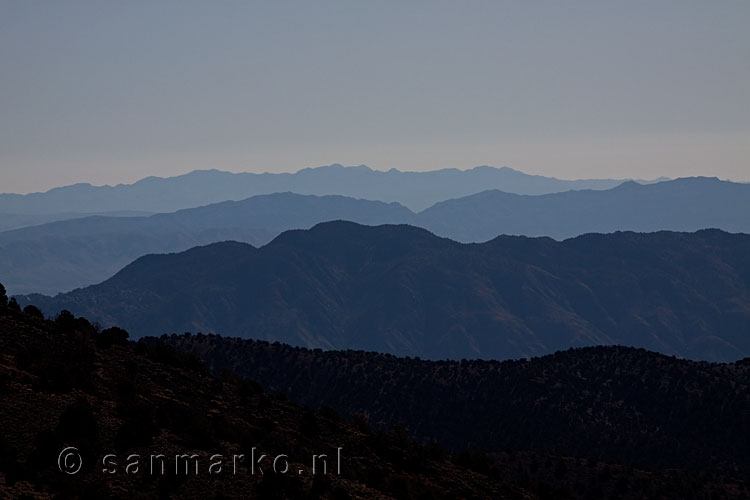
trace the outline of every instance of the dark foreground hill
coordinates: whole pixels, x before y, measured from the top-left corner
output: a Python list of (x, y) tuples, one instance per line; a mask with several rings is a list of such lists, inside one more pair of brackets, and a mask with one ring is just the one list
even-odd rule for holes
[(101, 284), (51, 298), (39, 296), (19, 297), (22, 303), (33, 301), (49, 314), (64, 308), (107, 325), (120, 324), (137, 336), (192, 331), (288, 342), (294, 345), (332, 349), (360, 349), (437, 359), (464, 358), (504, 359), (544, 354), (574, 346), (624, 344), (694, 359), (729, 361), (750, 356), (750, 236), (722, 231), (593, 234), (559, 242), (550, 239), (501, 236), (483, 244), (461, 244), (410, 226), (362, 226), (342, 221), (317, 225), (309, 231), (288, 231), (263, 248), (227, 242), (197, 248), (179, 254), (144, 256)]
[(52, 294), (103, 281), (135, 259), (145, 254), (174, 252), (222, 240), (234, 240), (260, 246), (287, 229), (307, 229), (320, 222), (346, 220), (363, 224), (411, 224), (460, 242), (484, 242), (501, 234), (551, 237), (561, 239), (592, 232), (606, 233), (621, 230), (646, 232), (660, 230), (693, 231), (708, 228), (750, 233), (750, 184), (739, 184), (708, 178), (686, 178), (646, 185), (630, 182), (609, 190), (585, 190), (535, 196), (525, 196), (498, 191), (485, 191), (468, 197), (444, 201), (416, 214), (399, 203), (386, 203), (336, 196), (307, 196), (289, 193), (257, 196), (236, 202), (232, 201), (146, 217), (91, 217), (52, 223), (0, 233), (0, 276), (12, 294), (39, 293)]
[(429, 361), (361, 351), (326, 351), (297, 348), (283, 344), (206, 335), (174, 335), (161, 338), (179, 350), (198, 356), (215, 372), (229, 369), (261, 383), (266, 388), (285, 392), (293, 401), (313, 407), (327, 405), (348, 415), (366, 415), (374, 426), (384, 428), (398, 424), (420, 439), (438, 441), (454, 449), (544, 451), (563, 456), (578, 456), (645, 467), (672, 468), (709, 468), (750, 471), (750, 358), (731, 364), (706, 363), (677, 359), (645, 350), (615, 346), (604, 346), (573, 349), (538, 358), (500, 362), (479, 360)]
[[(54, 322), (40, 319), (32, 309), (28, 315), (0, 304), (0, 498), (112, 498), (135, 499), (161, 498), (210, 499), (243, 498), (284, 499), (415, 499), (436, 498), (529, 499), (535, 496), (497, 479), (456, 464), (457, 460), (436, 447), (423, 447), (402, 433), (389, 435), (371, 432), (367, 426), (348, 423), (331, 410), (313, 411), (263, 393), (258, 385), (232, 375), (214, 379), (196, 359), (182, 356), (163, 345), (127, 344), (125, 333), (117, 329), (98, 332), (84, 319), (63, 313)], [(312, 457), (327, 454), (326, 475), (322, 474), (324, 459)]]
[[(258, 384), (225, 370), (213, 377), (199, 360), (153, 338), (128, 344), (126, 332), (116, 328), (102, 331), (64, 311), (53, 321), (43, 320), (36, 309), (0, 308), (0, 498), (102, 498), (425, 499), (585, 499), (594, 498), (645, 499), (744, 499), (750, 494), (747, 470), (747, 428), (742, 426), (747, 405), (747, 363), (730, 364), (725, 371), (704, 363), (696, 376), (694, 366), (672, 368), (669, 361), (654, 363), (649, 353), (639, 362), (640, 352), (607, 348), (604, 357), (591, 350), (557, 359), (550, 371), (535, 369), (519, 374), (519, 390), (528, 389), (522, 379), (532, 375), (541, 386), (525, 399), (537, 398), (538, 405), (500, 408), (495, 415), (502, 422), (512, 410), (523, 423), (517, 428), (491, 429), (488, 436), (520, 430), (530, 440), (517, 439), (515, 450), (446, 452), (439, 443), (420, 445), (400, 426), (387, 434), (371, 427), (366, 416), (357, 416), (352, 423), (327, 406), (315, 410), (291, 404), (281, 392), (264, 392)], [(380, 409), (401, 401), (412, 411), (423, 411), (428, 398), (433, 403), (420, 418), (433, 420), (432, 428), (456, 428), (450, 412), (467, 426), (484, 423), (493, 416), (470, 413), (472, 405), (445, 413), (445, 408), (473, 398), (451, 400), (450, 386), (492, 391), (495, 379), (477, 388), (468, 387), (489, 373), (483, 362), (426, 363), (362, 353), (319, 353), (255, 342), (244, 355), (255, 352), (259, 376), (268, 376), (270, 363), (280, 362), (289, 368), (308, 369), (315, 398), (320, 392), (321, 372), (336, 389), (323, 391), (335, 401), (356, 405), (373, 392), (371, 382), (377, 377), (385, 391), (365, 406), (382, 417)], [(621, 385), (640, 375), (644, 383), (661, 380), (661, 394), (674, 393), (676, 402), (691, 400), (701, 412), (703, 397), (710, 396), (719, 409), (708, 412), (722, 423), (735, 416), (727, 431), (712, 435), (718, 425), (701, 426), (672, 440), (660, 438), (636, 461), (646, 464), (651, 456), (672, 463), (679, 452), (699, 452), (676, 463), (692, 463), (690, 468), (639, 467), (590, 457), (621, 443), (631, 452), (646, 439), (637, 432), (659, 437), (652, 414), (666, 406), (655, 401), (655, 411), (637, 405), (633, 412), (615, 402), (598, 399), (608, 388), (589, 394), (586, 383), (568, 384), (564, 374), (569, 369), (583, 376), (609, 371), (611, 394), (618, 395)], [(547, 420), (552, 427), (560, 424), (560, 410), (571, 424), (545, 443), (522, 429)], [(564, 456), (548, 452), (577, 439), (584, 456)], [(580, 433), (580, 422), (595, 422), (592, 437)], [(715, 453), (715, 446), (733, 432), (736, 441)], [(288, 372), (282, 380), (294, 391), (300, 386)], [(219, 339), (202, 337), (196, 344), (214, 346)], [(644, 415), (623, 425), (623, 414)], [(675, 411), (670, 424), (690, 418)], [(570, 401), (555, 405), (561, 390)], [(605, 365), (593, 370), (585, 368), (591, 361)], [(322, 470), (321, 453), (327, 453), (325, 476)], [(575, 402), (594, 400), (590, 410)], [(507, 362), (496, 371), (515, 371)], [(430, 385), (442, 387), (441, 394), (430, 392)], [(448, 366), (448, 371), (430, 370), (430, 366)], [(364, 395), (347, 393), (347, 389), (363, 390)], [(183, 338), (180, 347), (186, 347), (193, 340)], [(391, 427), (380, 418), (376, 427)], [(249, 463), (255, 449), (256, 469)]]

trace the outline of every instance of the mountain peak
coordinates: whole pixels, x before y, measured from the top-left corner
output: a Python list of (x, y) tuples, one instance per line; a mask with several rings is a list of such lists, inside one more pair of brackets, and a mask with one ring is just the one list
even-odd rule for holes
[(629, 179), (624, 181), (613, 189), (624, 190), (628, 190), (637, 189), (643, 187), (643, 185), (636, 181), (631, 179)]

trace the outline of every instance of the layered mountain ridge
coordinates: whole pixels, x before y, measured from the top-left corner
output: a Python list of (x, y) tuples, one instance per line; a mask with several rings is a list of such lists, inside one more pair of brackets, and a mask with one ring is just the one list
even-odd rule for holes
[(495, 191), (486, 191), (463, 198), (446, 200), (417, 214), (400, 204), (354, 199), (336, 195), (318, 196), (283, 193), (264, 195), (147, 217), (91, 217), (52, 223), (0, 233), (0, 275), (11, 293), (57, 293), (103, 281), (136, 258), (146, 254), (182, 251), (194, 246), (225, 240), (243, 241), (258, 246), (265, 244), (281, 232), (290, 229), (308, 229), (320, 221), (347, 220), (364, 224), (408, 224), (423, 227), (439, 235), (463, 242), (483, 242), (502, 234), (545, 236), (562, 239), (592, 232), (677, 230), (686, 231), (715, 228), (733, 232), (750, 232), (750, 186), (707, 178), (687, 178), (647, 185), (628, 183), (604, 191), (586, 190), (536, 196), (524, 196)]
[(239, 200), (255, 195), (291, 191), (302, 194), (321, 195), (337, 194), (351, 197), (400, 202), (414, 210), (421, 210), (439, 201), (469, 195), (490, 188), (521, 194), (542, 194), (577, 189), (607, 189), (620, 184), (623, 180), (607, 179), (564, 180), (536, 175), (530, 175), (508, 167), (481, 166), (466, 170), (446, 169), (422, 172), (401, 171), (394, 168), (387, 171), (373, 170), (366, 166), (347, 167), (335, 164), (316, 168), (305, 168), (294, 173), (234, 173), (217, 170), (197, 170), (186, 174), (168, 178), (148, 177), (131, 184), (122, 184), (115, 186), (94, 186), (84, 183), (55, 188), (44, 193), (19, 194), (0, 194), (0, 213), (37, 214), (78, 211), (83, 212), (119, 210), (143, 210), (155, 212), (166, 212), (229, 200)]
[(22, 303), (34, 302), (50, 315), (64, 308), (106, 325), (119, 324), (137, 336), (189, 331), (280, 341), (296, 345), (334, 349), (362, 349), (435, 359), (460, 358), (505, 359), (545, 354), (570, 347), (605, 344), (624, 344), (693, 359), (728, 361), (750, 356), (750, 236), (719, 231), (591, 234), (559, 242), (549, 238), (501, 236), (482, 244), (462, 244), (407, 225), (364, 226), (348, 222), (329, 222), (304, 230), (289, 230), (259, 249), (240, 243), (218, 243), (175, 254), (144, 256), (101, 284), (52, 297), (37, 296), (18, 297)]

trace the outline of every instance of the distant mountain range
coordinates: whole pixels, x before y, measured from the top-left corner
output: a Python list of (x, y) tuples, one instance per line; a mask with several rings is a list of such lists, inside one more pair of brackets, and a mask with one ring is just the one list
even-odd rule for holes
[(539, 355), (574, 346), (625, 344), (694, 359), (725, 361), (750, 356), (750, 235), (725, 233), (721, 231), (593, 234), (558, 242), (551, 239), (502, 236), (482, 244), (461, 244), (410, 226), (363, 226), (347, 222), (330, 222), (305, 230), (287, 231), (262, 248), (227, 241), (171, 255), (151, 255), (140, 258), (103, 283), (51, 298), (40, 296), (19, 297), (20, 303), (36, 303), (47, 315), (66, 309), (106, 325), (119, 324), (137, 336), (189, 331), (282, 341), (296, 345), (334, 349), (360, 349), (437, 359), (475, 358), (500, 359)]
[(607, 190), (585, 190), (534, 196), (488, 191), (462, 198), (445, 201), (418, 213), (398, 204), (355, 199), (338, 196), (318, 196), (283, 193), (257, 196), (237, 202), (231, 201), (149, 217), (90, 217), (52, 223), (0, 233), (0, 277), (12, 293), (57, 293), (103, 281), (133, 260), (145, 254), (182, 251), (194, 246), (225, 240), (235, 240), (260, 246), (287, 229), (308, 229), (317, 223), (334, 220), (347, 220), (364, 224), (408, 224), (426, 228), (438, 235), (465, 242), (483, 242), (502, 234), (549, 236), (561, 239), (592, 232), (677, 230), (686, 231), (715, 228), (733, 232), (750, 232), (750, 185), (727, 182), (711, 178), (685, 178), (648, 185), (629, 182)]
[(351, 167), (332, 165), (327, 167), (307, 168), (294, 173), (232, 173), (215, 170), (204, 170), (169, 178), (148, 177), (133, 184), (99, 187), (88, 184), (78, 184), (26, 195), (0, 194), (0, 213), (15, 214), (42, 214), (136, 210), (152, 212), (167, 212), (230, 200), (240, 200), (256, 195), (283, 192), (317, 195), (339, 194), (351, 197), (400, 203), (414, 210), (421, 210), (446, 199), (466, 196), (488, 189), (496, 189), (517, 194), (541, 194), (578, 189), (607, 189), (624, 182), (616, 179), (566, 180), (527, 174), (507, 167), (498, 168), (483, 166), (468, 170), (448, 169), (424, 172), (403, 172), (398, 170), (376, 171), (365, 166)]
[(146, 254), (184, 251), (195, 246), (228, 240), (244, 242), (257, 246), (267, 243), (284, 230), (295, 228), (308, 228), (320, 222), (344, 218), (365, 224), (379, 224), (409, 220), (415, 215), (404, 206), (335, 196), (316, 197), (282, 193), (273, 195), (262, 195), (236, 202), (225, 202), (198, 208), (147, 217), (90, 217), (57, 222), (0, 233), (0, 278), (11, 293), (57, 293), (103, 281), (137, 258)]
[(731, 232), (750, 232), (750, 184), (736, 183), (703, 177), (694, 177), (643, 185), (633, 182), (627, 182), (608, 190), (591, 190), (573, 191), (537, 196), (523, 196), (496, 191), (486, 191), (459, 199), (444, 201), (420, 213), (416, 223), (438, 234), (466, 242), (486, 241), (500, 234), (546, 236), (562, 239), (589, 233), (605, 233), (621, 230), (648, 232), (661, 230), (692, 231), (708, 228), (716, 228)]
[(134, 211), (114, 211), (93, 213), (83, 212), (69, 212), (46, 214), (14, 214), (0, 213), (0, 231), (6, 231), (31, 226), (39, 225), (51, 222), (81, 218), (93, 216), (126, 217), (132, 217), (152, 215), (152, 212)]

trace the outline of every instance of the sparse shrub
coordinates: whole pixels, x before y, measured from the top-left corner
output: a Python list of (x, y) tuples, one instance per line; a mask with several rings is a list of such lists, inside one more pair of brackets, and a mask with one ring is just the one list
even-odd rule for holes
[(61, 433), (67, 438), (94, 438), (97, 436), (98, 422), (87, 399), (83, 398), (79, 398), (74, 404), (67, 408), (60, 416), (57, 429)]
[(372, 434), (372, 428), (370, 425), (369, 420), (367, 416), (362, 414), (357, 414), (353, 416), (353, 424), (357, 430), (364, 434)]
[(88, 400), (84, 398), (78, 398), (75, 403), (64, 410), (59, 419), (55, 432), (63, 442), (73, 444), (80, 449), (83, 456), (83, 460), (84, 468), (88, 469), (96, 461), (96, 451), (98, 448), (98, 421)]
[(303, 414), (300, 424), (300, 433), (305, 436), (311, 438), (317, 437), (320, 431), (317, 417), (313, 411), (307, 409)]
[(9, 308), (15, 311), (20, 312), (21, 312), (21, 308), (17, 301), (16, 301), (15, 297), (11, 297), (7, 304)]
[(555, 467), (554, 475), (556, 480), (561, 480), (565, 478), (567, 473), (567, 467), (564, 460), (559, 459)]
[(351, 500), (352, 498), (342, 487), (338, 486), (333, 489), (331, 496), (332, 500)]
[(16, 448), (9, 443), (1, 433), (0, 435), (0, 472), (3, 472), (5, 476), (5, 483), (10, 486), (13, 486), (18, 476), (19, 466), (17, 459), (18, 454)]
[(341, 422), (341, 417), (338, 412), (336, 412), (332, 407), (323, 404), (320, 408), (320, 412), (321, 416), (334, 422)]
[(70, 311), (66, 310), (61, 310), (55, 320), (56, 325), (62, 330), (67, 332), (75, 330), (75, 317)]
[(331, 483), (330, 479), (327, 475), (319, 474), (315, 474), (312, 481), (311, 488), (309, 493), (311, 498), (318, 498), (331, 490)]
[(456, 455), (454, 461), (456, 464), (479, 473), (482, 474), (488, 475), (490, 471), (489, 459), (485, 453), (480, 451), (473, 453), (467, 450), (465, 450)]
[(118, 327), (112, 327), (104, 330), (96, 336), (97, 344), (102, 347), (109, 347), (114, 345), (118, 345), (122, 346), (127, 345), (129, 334), (127, 331)]
[(115, 437), (115, 445), (118, 450), (124, 450), (130, 447), (147, 446), (151, 444), (153, 437), (157, 435), (160, 427), (156, 424), (155, 413), (151, 405), (133, 396), (132, 398), (126, 398), (118, 404), (118, 412), (122, 419), (122, 423)]
[(32, 385), (34, 390), (59, 394), (67, 393), (74, 389), (77, 385), (78, 373), (74, 366), (52, 360), (44, 360), (33, 366), (33, 372), (40, 377)]
[(26, 461), (26, 468), (37, 473), (57, 466), (56, 461), (58, 455), (63, 448), (65, 444), (58, 432), (49, 429), (42, 431), (36, 436), (33, 449)]
[(140, 356), (144, 356), (148, 355), (149, 351), (148, 346), (145, 340), (143, 338), (138, 340), (135, 347), (135, 354)]
[(18, 368), (22, 370), (28, 370), (36, 363), (40, 360), (41, 356), (41, 352), (37, 347), (33, 346), (28, 346), (18, 351), (15, 355), (15, 362)]
[(246, 399), (254, 397), (263, 394), (263, 389), (257, 382), (242, 377), (233, 372), (224, 372), (222, 379), (228, 382), (236, 384), (238, 394), (241, 398)]
[(180, 352), (177, 349), (161, 340), (154, 340), (144, 341), (142, 338), (138, 343), (136, 352), (140, 352), (144, 349), (139, 346), (143, 345), (149, 357), (154, 361), (177, 368), (180, 368), (205, 374), (209, 373), (205, 365), (199, 358), (194, 355)]
[(436, 442), (432, 442), (426, 445), (426, 450), (430, 458), (434, 460), (442, 460), (448, 455), (444, 447), (440, 443)]
[(271, 472), (264, 473), (260, 482), (257, 487), (256, 494), (258, 498), (273, 500), (275, 499), (282, 500), (289, 498), (302, 498), (304, 492), (303, 485), (299, 478), (295, 476), (286, 474), (279, 474)]
[(24, 313), (30, 316), (37, 317), (35, 318), (43, 319), (44, 317), (42, 312), (40, 309), (33, 305), (27, 305), (23, 310)]

